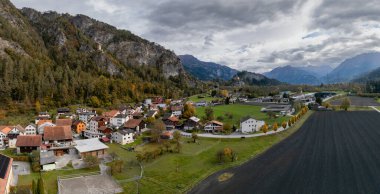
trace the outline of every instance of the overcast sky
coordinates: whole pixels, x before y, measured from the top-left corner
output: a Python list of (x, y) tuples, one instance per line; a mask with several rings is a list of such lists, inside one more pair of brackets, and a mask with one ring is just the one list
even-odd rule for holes
[(175, 0), (35, 0), (10, 0), (18, 7), (29, 7), (42, 11), (54, 10), (61, 13), (84, 14), (123, 29), (127, 29), (144, 38), (162, 45), (178, 54), (191, 54), (202, 60), (220, 63), (241, 70), (247, 70), (257, 72), (264, 72), (278, 66), (289, 65), (303, 66), (312, 65), (326, 65), (335, 66), (345, 59), (362, 53), (380, 50), (380, 3), (376, 0), (308, 0)]

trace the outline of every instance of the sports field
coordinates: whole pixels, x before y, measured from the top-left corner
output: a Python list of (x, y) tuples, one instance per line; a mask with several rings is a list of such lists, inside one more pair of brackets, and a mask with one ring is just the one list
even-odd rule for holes
[[(328, 193), (380, 193), (380, 156), (378, 151), (380, 147), (380, 130), (379, 126), (380, 114), (374, 111), (366, 111), (350, 112), (341, 111), (337, 112), (317, 112), (309, 118), (299, 130), (287, 139), (269, 149), (267, 152), (239, 167), (221, 171), (209, 177), (198, 185), (189, 193), (208, 193), (212, 194), (233, 193), (243, 194), (248, 193)], [(218, 177), (226, 172), (234, 175), (229, 179), (223, 182), (218, 182)]]

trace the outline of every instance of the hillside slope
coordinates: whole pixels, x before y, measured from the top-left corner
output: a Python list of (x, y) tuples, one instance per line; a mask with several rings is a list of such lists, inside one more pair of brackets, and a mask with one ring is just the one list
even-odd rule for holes
[(38, 99), (45, 104), (92, 103), (106, 105), (122, 102), (136, 101), (151, 95), (164, 95), (170, 97), (176, 97), (191, 93), (197, 88), (194, 81), (187, 76), (179, 59), (174, 53), (156, 44), (143, 39), (125, 30), (119, 30), (112, 26), (95, 20), (83, 15), (74, 16), (52, 12), (41, 13), (32, 9), (26, 8), (18, 10), (7, 0), (1, 0), (0, 5), (0, 62), (0, 99), (7, 101), (34, 101)]
[(321, 83), (320, 80), (310, 73), (302, 69), (290, 66), (286, 66), (282, 67), (278, 67), (269, 72), (265, 73), (264, 75), (270, 78), (277, 79), (277, 80), (291, 84), (302, 84), (317, 85)]
[(201, 61), (193, 56), (191, 55), (180, 55), (179, 57), (186, 71), (195, 77), (201, 80), (207, 81), (220, 79), (221, 80), (230, 80), (235, 75), (239, 72), (238, 71), (229, 67), (211, 62), (207, 62)]

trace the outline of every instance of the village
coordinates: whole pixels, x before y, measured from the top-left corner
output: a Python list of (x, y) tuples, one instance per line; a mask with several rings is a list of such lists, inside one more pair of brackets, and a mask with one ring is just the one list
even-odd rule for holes
[[(288, 91), (282, 92), (277, 95), (250, 99), (244, 97), (232, 95), (225, 91), (219, 91), (220, 94), (202, 94), (183, 99), (173, 100), (157, 96), (146, 99), (140, 103), (123, 106), (118, 109), (107, 110), (98, 115), (96, 110), (89, 107), (78, 107), (74, 111), (67, 107), (57, 108), (56, 115), (52, 115), (47, 111), (38, 113), (33, 123), (26, 126), (17, 125), (11, 126), (0, 126), (0, 146), (4, 153), (8, 153), (15, 158), (26, 162), (11, 161), (9, 165), (13, 166), (14, 178), (10, 177), (9, 186), (19, 186), (17, 175), (28, 176), (24, 171), (47, 172), (66, 169), (69, 165), (72, 170), (70, 174), (82, 173), (81, 169), (90, 169), (99, 164), (99, 173), (95, 176), (106, 176), (106, 181), (96, 184), (99, 189), (113, 189), (112, 193), (121, 193), (125, 187), (115, 186), (113, 178), (108, 171), (113, 171), (115, 158), (122, 156), (121, 152), (136, 152), (134, 160), (143, 161), (142, 156), (138, 151), (152, 143), (160, 142), (176, 139), (179, 145), (179, 135), (196, 142), (200, 137), (215, 138), (209, 142), (214, 141), (219, 138), (242, 138), (268, 135), (285, 130), (296, 122), (300, 115), (305, 113), (308, 108), (312, 109), (316, 101), (316, 93), (292, 93)], [(58, 193), (64, 193), (79, 192), (82, 185), (74, 186), (58, 176), (54, 178), (53, 183), (58, 179), (58, 185), (53, 190), (58, 189)], [(323, 98), (328, 98), (336, 94), (326, 93)], [(179, 153), (182, 146), (178, 145), (175, 149)], [(149, 161), (149, 156), (144, 156), (146, 161)], [(59, 185), (69, 184), (64, 187)]]

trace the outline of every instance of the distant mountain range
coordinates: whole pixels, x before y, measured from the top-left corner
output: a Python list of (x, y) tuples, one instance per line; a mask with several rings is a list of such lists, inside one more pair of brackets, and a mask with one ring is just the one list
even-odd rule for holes
[(229, 67), (215, 63), (211, 62), (207, 62), (201, 61), (193, 56), (191, 55), (179, 55), (179, 57), (186, 71), (195, 77), (201, 80), (205, 81), (218, 80), (216, 79), (223, 80), (229, 80), (233, 78), (238, 72), (238, 71)]
[(266, 85), (264, 86), (273, 85), (278, 85), (282, 84), (281, 82), (275, 79), (271, 79), (261, 74), (244, 71), (240, 72), (239, 72), (235, 75), (233, 80), (234, 82), (239, 81), (249, 85), (259, 85), (261, 86)]
[(346, 60), (339, 65), (331, 72), (325, 76), (323, 78), (324, 82), (329, 83), (334, 83), (349, 82), (353, 80), (358, 79), (362, 76), (366, 74), (368, 74), (372, 71), (377, 70), (375, 69), (380, 68), (380, 53), (376, 52), (372, 53), (367, 53), (358, 55), (352, 58)]
[(308, 70), (307, 68), (303, 68), (295, 67), (289, 65), (282, 67), (278, 67), (269, 72), (263, 74), (269, 78), (277, 79), (277, 80), (291, 84), (301, 84), (316, 85), (321, 84), (321, 81), (316, 77), (316, 73), (307, 71)]

